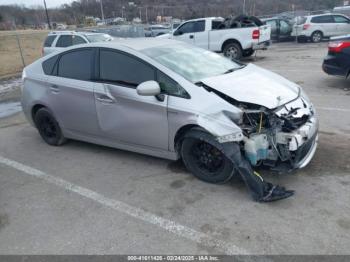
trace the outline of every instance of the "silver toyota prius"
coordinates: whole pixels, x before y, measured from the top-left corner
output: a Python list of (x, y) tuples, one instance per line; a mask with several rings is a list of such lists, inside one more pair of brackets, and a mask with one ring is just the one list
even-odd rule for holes
[(237, 171), (238, 163), (229, 158), (231, 144), (239, 147), (240, 160), (247, 161), (253, 169), (258, 166), (266, 166), (276, 170), (292, 170), (305, 167), (311, 160), (316, 151), (318, 136), (318, 121), (312, 104), (300, 86), (276, 74), (252, 64), (244, 65), (225, 58), (218, 54), (180, 42), (164, 39), (133, 39), (115, 42), (95, 43), (75, 46), (42, 58), (25, 68), (23, 74), (22, 106), (27, 119), (37, 128), (43, 140), (50, 145), (59, 146), (69, 139), (79, 140), (173, 160), (182, 159), (189, 171), (202, 180), (213, 183), (228, 182)]

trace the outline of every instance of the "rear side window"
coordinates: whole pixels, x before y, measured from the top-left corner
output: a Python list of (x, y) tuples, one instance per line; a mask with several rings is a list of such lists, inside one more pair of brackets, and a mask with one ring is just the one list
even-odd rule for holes
[(54, 74), (53, 71), (54, 68), (58, 58), (58, 55), (54, 56), (46, 60), (42, 63), (43, 70), (46, 75), (52, 75)]
[(56, 35), (51, 35), (47, 36), (47, 37), (44, 43), (44, 47), (51, 47), (52, 44), (56, 37)]
[(118, 52), (107, 50), (100, 50), (100, 78), (102, 81), (114, 83), (125, 86), (130, 87), (135, 87), (141, 83), (147, 81), (151, 80), (155, 80), (155, 70), (150, 66), (131, 56)]
[(92, 62), (93, 56), (93, 49), (82, 49), (63, 54), (60, 59), (58, 65), (58, 76), (68, 78), (86, 81), (91, 79)]
[(72, 45), (73, 44), (72, 39), (72, 35), (61, 35), (58, 40), (56, 44), (56, 47), (67, 47)]
[(327, 16), (323, 16), (313, 17), (311, 20), (312, 23), (334, 23), (334, 20), (332, 16), (328, 15)]
[(72, 36), (72, 45), (85, 44), (86, 42), (82, 37), (78, 36)]
[(349, 23), (350, 21), (350, 20), (342, 16), (337, 15), (339, 16), (334, 16), (334, 19), (336, 23)]

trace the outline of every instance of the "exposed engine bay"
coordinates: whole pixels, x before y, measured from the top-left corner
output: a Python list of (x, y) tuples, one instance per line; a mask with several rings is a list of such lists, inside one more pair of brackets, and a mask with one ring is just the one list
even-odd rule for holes
[(294, 100), (286, 104), (280, 106), (274, 109), (269, 109), (265, 107), (258, 105), (240, 102), (222, 93), (207, 86), (202, 86), (208, 90), (216, 94), (231, 104), (239, 108), (243, 113), (240, 121), (236, 124), (241, 128), (243, 135), (243, 139), (240, 143), (242, 153), (253, 167), (262, 166), (267, 166), (276, 171), (288, 171), (306, 166), (311, 159), (313, 154), (316, 149), (318, 124), (312, 104), (304, 98), (300, 96)]

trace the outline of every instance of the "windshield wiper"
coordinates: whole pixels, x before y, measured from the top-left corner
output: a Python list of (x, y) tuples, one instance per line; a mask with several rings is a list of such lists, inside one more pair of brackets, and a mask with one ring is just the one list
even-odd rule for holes
[(235, 68), (230, 69), (225, 72), (224, 74), (228, 74), (236, 71), (241, 69), (245, 67), (245, 65)]

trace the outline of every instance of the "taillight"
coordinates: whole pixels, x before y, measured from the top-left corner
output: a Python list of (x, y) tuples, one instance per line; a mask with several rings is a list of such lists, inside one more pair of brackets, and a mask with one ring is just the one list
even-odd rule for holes
[(255, 39), (259, 39), (260, 37), (260, 30), (254, 30), (252, 34), (252, 38)]
[(329, 50), (329, 52), (338, 53), (342, 52), (344, 48), (350, 48), (350, 42), (330, 42), (328, 46)]
[(44, 54), (44, 47), (42, 47), (41, 51), (42, 57)]
[(304, 24), (303, 26), (303, 30), (308, 30), (311, 25), (309, 24)]

